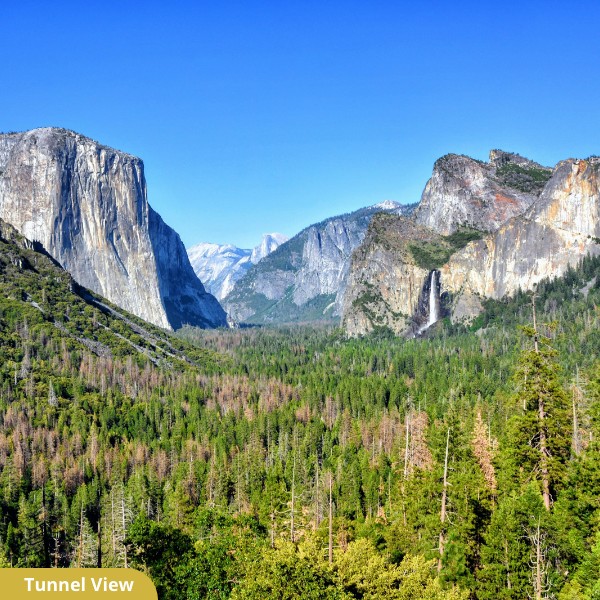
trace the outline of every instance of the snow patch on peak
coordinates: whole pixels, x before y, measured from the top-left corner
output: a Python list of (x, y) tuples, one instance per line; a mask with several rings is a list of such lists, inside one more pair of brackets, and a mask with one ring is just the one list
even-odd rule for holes
[(371, 206), (371, 208), (385, 210), (394, 210), (403, 206), (399, 203), (391, 200), (386, 200), (384, 201), (379, 203)]
[(187, 250), (190, 261), (196, 274), (208, 290), (220, 300), (229, 294), (237, 280), (241, 278), (253, 264), (257, 263), (273, 251), (282, 243), (287, 241), (287, 237), (279, 233), (269, 233), (263, 235), (260, 244), (253, 249), (243, 249), (230, 244), (218, 244), (205, 242), (194, 245)]
[(206, 258), (211, 258), (217, 256), (222, 256), (241, 257), (249, 255), (251, 251), (250, 250), (242, 249), (230, 244), (219, 244), (206, 242), (197, 244), (189, 248), (187, 251), (191, 261)]

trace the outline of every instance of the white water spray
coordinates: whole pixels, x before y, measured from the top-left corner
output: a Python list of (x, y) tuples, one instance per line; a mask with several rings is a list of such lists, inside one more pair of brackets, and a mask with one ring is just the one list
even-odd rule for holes
[(435, 323), (439, 318), (439, 310), (437, 294), (437, 273), (434, 269), (431, 273), (429, 298), (428, 309), (428, 321), (420, 327), (416, 335), (420, 335), (421, 334)]
[(429, 303), (429, 313), (427, 326), (429, 327), (437, 321), (439, 317), (438, 313), (437, 292), (437, 288), (436, 275), (437, 273), (434, 269), (431, 274), (430, 286)]

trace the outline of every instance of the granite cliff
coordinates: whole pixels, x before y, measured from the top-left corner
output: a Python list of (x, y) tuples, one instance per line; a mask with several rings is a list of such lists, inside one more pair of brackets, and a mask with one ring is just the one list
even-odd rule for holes
[(216, 299), (206, 291), (194, 273), (180, 238), (148, 204), (143, 164), (140, 159), (107, 147), (74, 132), (55, 128), (44, 128), (21, 133), (0, 135), (0, 217), (15, 227), (22, 235), (38, 243), (81, 284), (141, 318), (165, 328), (178, 328), (187, 323), (202, 327), (226, 326), (226, 315)]
[(431, 179), (427, 182), (415, 215), (416, 222), (445, 235), (451, 234), (460, 227), (468, 227), (483, 231), (494, 231), (512, 217), (523, 213), (536, 200), (553, 171), (516, 154), (495, 150), (491, 150), (489, 163), (485, 163), (462, 155), (449, 154), (436, 161)]
[(571, 159), (559, 162), (538, 200), (523, 216), (510, 220), (496, 232), (470, 244), (450, 258), (441, 270), (444, 288), (455, 296), (455, 318), (472, 316), (473, 312), (463, 308), (475, 304), (478, 298), (501, 298), (515, 293), (519, 289), (530, 290), (543, 278), (560, 276), (586, 254), (596, 255), (600, 253), (600, 157), (585, 160)]
[(428, 182), (413, 221), (394, 217), (374, 219), (363, 243), (353, 254), (343, 313), (344, 326), (350, 335), (360, 335), (384, 325), (397, 333), (412, 335), (421, 331), (428, 318), (430, 285), (434, 280), (441, 316), (449, 316), (454, 320), (469, 320), (482, 309), (482, 299), (507, 297), (519, 289), (530, 290), (543, 278), (559, 276), (586, 254), (600, 254), (599, 158), (562, 161), (552, 170), (514, 154), (492, 150), (489, 163), (482, 163), (466, 157), (450, 155), (436, 162), (432, 179)]
[[(342, 303), (343, 320), (346, 331), (352, 335), (367, 333), (378, 327), (387, 327), (397, 333), (404, 331), (412, 324), (411, 317), (416, 311), (429, 271), (426, 267), (418, 265), (412, 256), (409, 240), (424, 244), (439, 242), (442, 238), (439, 234), (418, 224), (412, 219), (400, 216), (383, 214), (374, 216), (363, 243), (353, 253), (347, 288)], [(416, 328), (425, 319), (417, 318), (413, 324)]]
[(308, 227), (283, 244), (253, 267), (237, 282), (229, 295), (222, 302), (228, 313), (234, 320), (256, 323), (281, 323), (299, 321), (317, 321), (337, 319), (341, 312), (342, 300), (345, 292), (351, 254), (364, 238), (370, 219), (378, 212), (401, 214), (410, 212), (413, 207), (408, 207), (388, 201), (344, 215), (334, 217)]

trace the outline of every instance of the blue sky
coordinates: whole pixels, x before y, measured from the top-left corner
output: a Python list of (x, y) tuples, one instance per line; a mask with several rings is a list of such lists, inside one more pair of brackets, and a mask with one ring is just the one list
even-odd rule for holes
[(418, 200), (436, 158), (451, 151), (485, 159), (491, 147), (515, 151), (551, 166), (565, 157), (600, 154), (600, 55), (597, 29), (600, 22), (600, 2), (354, 2), (272, 1), (218, 2), (30, 2), (23, 0), (2, 6), (0, 132), (53, 125), (69, 128), (144, 159), (150, 203), (189, 245), (203, 240), (252, 247), (263, 232), (279, 231), (290, 236), (314, 221), (388, 199), (409, 203)]

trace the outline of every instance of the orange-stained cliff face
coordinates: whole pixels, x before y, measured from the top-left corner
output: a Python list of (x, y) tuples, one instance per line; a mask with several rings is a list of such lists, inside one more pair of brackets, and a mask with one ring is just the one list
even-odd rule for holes
[[(600, 158), (571, 159), (560, 162), (551, 172), (518, 156), (518, 162), (511, 162), (513, 155), (492, 151), (490, 164), (477, 163), (466, 157), (447, 157), (436, 163), (434, 174), (423, 195), (422, 203), (415, 212), (417, 224), (431, 224), (419, 229), (419, 235), (424, 236), (423, 230), (446, 235), (464, 224), (484, 230), (486, 221), (488, 234), (452, 254), (445, 264), (438, 265), (441, 293), (450, 292), (453, 300), (448, 309), (453, 320), (470, 319), (482, 309), (481, 300), (485, 298), (501, 298), (515, 293), (518, 289), (530, 290), (543, 278), (560, 276), (586, 254), (600, 255)], [(417, 306), (418, 294), (410, 291), (425, 287), (429, 273), (418, 266), (408, 249), (414, 233), (400, 223), (388, 223), (386, 235), (367, 235), (368, 247), (360, 247), (354, 254), (343, 318), (346, 329), (352, 335), (366, 333), (378, 325), (386, 325), (399, 334), (410, 329)], [(520, 201), (512, 191), (498, 191), (500, 176), (508, 177), (512, 184), (525, 188), (517, 178), (529, 175), (540, 192), (529, 205), (519, 212)], [(396, 290), (390, 301), (372, 303), (365, 308), (356, 300), (364, 289), (363, 298), (385, 298), (388, 289)], [(453, 172), (440, 173), (448, 169), (449, 161), (460, 166)], [(386, 239), (391, 236), (398, 240), (391, 246)], [(461, 221), (463, 215), (470, 215), (468, 222)]]
[(490, 161), (486, 163), (465, 156), (450, 154), (441, 158), (435, 163), (432, 175), (423, 192), (420, 203), (415, 213), (416, 222), (444, 235), (449, 235), (461, 227), (469, 227), (482, 231), (495, 231), (509, 219), (524, 212), (538, 197), (545, 183), (551, 177), (551, 170), (515, 154), (495, 150), (490, 153)]
[(539, 199), (524, 215), (512, 219), (497, 231), (481, 240), (474, 242), (455, 254), (441, 270), (444, 289), (459, 295), (474, 295), (496, 298), (514, 294), (519, 288), (529, 290), (543, 278), (561, 276), (569, 265), (575, 265), (581, 257), (587, 254), (600, 254), (600, 204), (599, 183), (600, 159), (594, 158), (586, 160), (565, 160), (558, 164)]

